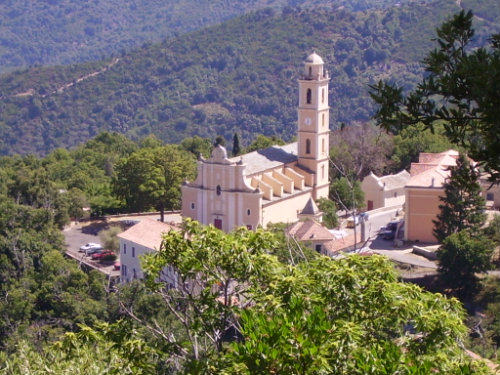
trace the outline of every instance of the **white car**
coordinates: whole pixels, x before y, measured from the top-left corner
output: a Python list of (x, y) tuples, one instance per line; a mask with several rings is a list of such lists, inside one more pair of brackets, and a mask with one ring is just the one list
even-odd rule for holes
[(79, 251), (82, 252), (87, 252), (87, 250), (96, 249), (100, 249), (102, 248), (101, 244), (95, 243), (87, 243), (79, 248)]

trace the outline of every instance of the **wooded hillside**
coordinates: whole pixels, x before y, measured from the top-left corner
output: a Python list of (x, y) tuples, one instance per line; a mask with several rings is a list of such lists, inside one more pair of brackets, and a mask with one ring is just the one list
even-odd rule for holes
[[(159, 42), (166, 38), (215, 24), (236, 16), (265, 7), (280, 8), (288, 5), (309, 7), (326, 4), (325, 0), (231, 0), (184, 0), (170, 1), (148, 0), (94, 0), (90, 1), (50, 0), (31, 1), (27, 0), (5, 0), (0, 3), (0, 72), (10, 71), (16, 68), (37, 65), (59, 65), (107, 58), (113, 54), (139, 47), (146, 42)], [(353, 10), (365, 10), (392, 6), (397, 2), (405, 4), (408, 0), (399, 1), (393, 0), (338, 0), (330, 6), (347, 8)], [(419, 0), (420, 4), (430, 0)]]
[[(136, 140), (152, 132), (165, 142), (176, 143), (189, 136), (214, 137), (220, 134), (229, 140), (237, 130), (247, 144), (259, 133), (267, 135), (278, 134), (287, 141), (295, 135), (296, 122), (297, 82), (304, 58), (315, 49), (324, 58), (332, 79), (330, 86), (331, 128), (357, 121), (367, 121), (372, 113), (372, 104), (366, 88), (381, 78), (391, 78), (409, 88), (422, 74), (419, 62), (430, 48), (435, 28), (460, 8), (451, 0), (434, 5), (391, 8), (383, 11), (352, 12), (345, 10), (319, 9), (309, 10), (287, 7), (281, 12), (266, 9), (227, 21), (221, 24), (157, 44), (144, 46), (136, 51), (104, 61), (67, 66), (33, 68), (0, 76), (0, 154), (31, 153), (42, 155), (57, 147), (73, 147), (104, 130), (121, 132)], [(498, 28), (498, 24), (479, 17), (475, 23), (478, 45), (485, 45), (487, 36)], [(500, 6), (492, 1), (491, 9)]]

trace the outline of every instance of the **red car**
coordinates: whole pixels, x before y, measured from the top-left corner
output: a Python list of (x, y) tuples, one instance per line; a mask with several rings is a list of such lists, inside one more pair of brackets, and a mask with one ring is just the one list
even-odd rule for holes
[(101, 250), (103, 251), (99, 251), (91, 255), (92, 260), (101, 260), (107, 257), (110, 257), (115, 255), (115, 253), (113, 251), (109, 250)]

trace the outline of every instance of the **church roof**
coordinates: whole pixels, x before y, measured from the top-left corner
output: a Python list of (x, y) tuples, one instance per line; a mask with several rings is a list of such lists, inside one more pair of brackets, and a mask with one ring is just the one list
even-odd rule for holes
[(246, 174), (247, 176), (262, 172), (271, 169), (279, 167), (285, 164), (292, 163), (297, 161), (297, 142), (281, 146), (272, 146), (265, 149), (255, 151), (229, 159), (232, 162), (236, 163), (241, 162), (246, 165)]
[(322, 58), (317, 54), (314, 52), (310, 55), (309, 55), (305, 61), (306, 63), (319, 64), (324, 64), (324, 62)]

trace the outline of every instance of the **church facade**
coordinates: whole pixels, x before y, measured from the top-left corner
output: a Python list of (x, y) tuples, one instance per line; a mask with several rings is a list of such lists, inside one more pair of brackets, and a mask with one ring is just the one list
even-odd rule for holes
[(328, 197), (329, 188), (328, 165), (329, 141), (329, 117), (328, 94), (329, 74), (324, 68), (324, 63), (321, 57), (314, 53), (305, 60), (302, 76), (298, 81), (299, 90), (297, 142), (281, 146), (276, 146), (256, 151), (232, 158), (228, 158), (225, 148), (219, 145), (215, 146), (209, 159), (200, 158), (198, 162), (198, 174), (195, 181), (185, 183), (182, 187), (182, 215), (198, 221), (205, 225), (211, 225), (228, 232), (242, 225), (252, 230), (260, 226), (265, 227), (269, 223), (283, 222), (287, 223), (296, 222), (310, 201)]

